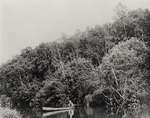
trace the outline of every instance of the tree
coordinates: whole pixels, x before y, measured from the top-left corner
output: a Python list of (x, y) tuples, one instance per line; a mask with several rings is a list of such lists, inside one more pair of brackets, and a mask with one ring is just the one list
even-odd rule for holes
[[(134, 102), (137, 106), (136, 108), (140, 105), (137, 103), (139, 96), (141, 96), (146, 93), (145, 88), (147, 85), (145, 82), (144, 78), (145, 70), (145, 57), (147, 53), (147, 48), (144, 43), (145, 42), (140, 41), (135, 38), (133, 38), (124, 42), (121, 42), (117, 45), (112, 48), (107, 55), (103, 58), (102, 63), (99, 67), (99, 70), (101, 74), (100, 81), (104, 80), (104, 82), (105, 88), (109, 87), (112, 91), (115, 94), (110, 94), (112, 95), (107, 97), (113, 99), (113, 103), (114, 103), (117, 105), (113, 106), (115, 110), (113, 111), (116, 112), (121, 111), (121, 109), (127, 110), (124, 108), (131, 108), (130, 105), (132, 106)], [(136, 109), (135, 109), (136, 112), (137, 109)]]
[(64, 65), (63, 63), (61, 64), (59, 69), (58, 70), (55, 74), (55, 77), (62, 82), (66, 89), (65, 93), (68, 97), (69, 99), (73, 101), (73, 103), (78, 104), (84, 103), (83, 102), (85, 95), (86, 95), (91, 92), (91, 93), (95, 90), (98, 85), (98, 81), (97, 74), (95, 73), (93, 65), (88, 61), (84, 59), (80, 58), (79, 59), (75, 59), (72, 61)]

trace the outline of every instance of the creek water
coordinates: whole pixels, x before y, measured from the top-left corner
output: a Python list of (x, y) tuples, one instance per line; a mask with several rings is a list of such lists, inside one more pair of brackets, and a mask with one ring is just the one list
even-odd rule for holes
[(76, 109), (66, 110), (61, 111), (45, 112), (36, 111), (34, 112), (27, 112), (23, 114), (23, 118), (106, 118), (106, 114), (105, 114), (103, 109), (99, 108), (94, 108), (96, 109), (90, 108), (74, 108)]
[[(68, 110), (61, 111), (49, 112), (42, 112), (38, 111), (32, 112), (27, 112), (23, 114), (23, 118), (124, 118), (124, 117), (125, 116), (121, 116), (121, 117), (114, 115), (116, 114), (112, 115), (109, 115), (105, 113), (104, 109), (98, 108), (74, 108), (76, 109)], [(148, 108), (147, 110), (143, 111), (145, 112), (141, 114), (139, 118), (150, 118), (150, 112)], [(127, 118), (129, 117), (125, 117), (126, 118)]]

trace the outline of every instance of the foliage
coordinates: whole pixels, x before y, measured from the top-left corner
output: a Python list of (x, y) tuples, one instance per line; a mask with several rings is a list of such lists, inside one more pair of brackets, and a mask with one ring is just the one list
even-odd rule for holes
[(96, 73), (95, 73), (93, 65), (88, 61), (84, 59), (80, 58), (78, 59), (76, 61), (76, 59), (71, 62), (70, 62), (65, 65), (61, 64), (61, 66), (59, 70), (55, 73), (56, 77), (57, 78), (62, 82), (65, 87), (65, 92), (68, 98), (74, 102), (74, 103), (79, 104), (83, 103), (84, 97), (85, 95), (91, 93), (89, 92), (93, 92), (96, 88), (98, 84), (98, 79)]
[(125, 110), (129, 108), (133, 108), (134, 105), (139, 105), (140, 100), (139, 98), (146, 93), (145, 89), (147, 85), (144, 79), (145, 69), (145, 58), (147, 50), (146, 46), (143, 42), (134, 38), (129, 40), (125, 42), (121, 42), (110, 50), (108, 54), (107, 53), (103, 59), (102, 63), (99, 67), (99, 68), (101, 75), (100, 79), (104, 79), (105, 80), (104, 84), (106, 89), (108, 86), (112, 91), (110, 95), (104, 95), (110, 100), (110, 104), (109, 105), (113, 104), (113, 112), (117, 113), (122, 110)]
[(7, 95), (0, 95), (0, 107), (6, 107), (11, 108), (11, 98), (6, 96)]
[(150, 11), (146, 9), (146, 10), (141, 9), (137, 9), (132, 11), (128, 11), (127, 8), (121, 5), (117, 11), (117, 17), (114, 23), (105, 25), (104, 27), (108, 33), (108, 35), (112, 37), (113, 38), (113, 42), (117, 43), (123, 40), (127, 40), (133, 37), (136, 37), (143, 40), (143, 41), (149, 45), (149, 27), (150, 23), (149, 21), (150, 15)]
[(61, 42), (43, 43), (33, 49), (30, 46), (23, 50), (20, 55), (18, 55), (0, 67), (0, 93), (10, 98), (13, 106), (18, 107), (22, 106), (34, 108), (45, 106), (52, 106), (54, 107), (67, 106), (69, 100), (72, 100), (76, 104), (83, 104), (88, 95), (90, 99), (92, 99), (94, 104), (107, 106), (109, 110), (117, 113), (122, 110), (126, 112), (135, 105), (137, 109), (140, 102), (141, 104), (141, 96), (145, 96), (147, 90), (150, 90), (146, 83), (150, 83), (149, 78), (149, 61), (150, 53), (146, 52), (149, 50), (150, 42), (150, 10), (137, 9), (129, 12), (125, 6), (121, 5), (117, 7), (117, 16), (114, 22), (105, 24), (102, 26), (97, 26), (90, 28), (83, 32), (78, 32), (70, 37), (62, 37)]
[(0, 108), (0, 118), (21, 118), (21, 116), (16, 110), (12, 110), (7, 108)]
[(45, 81), (44, 82), (44, 86), (38, 91), (40, 92), (37, 92), (35, 97), (32, 100), (31, 105), (37, 108), (44, 106), (51, 106), (55, 107), (58, 106), (56, 107), (64, 106), (66, 105), (68, 101), (67, 97), (65, 93), (65, 89), (64, 85), (60, 82), (56, 81), (51, 81), (47, 80)]

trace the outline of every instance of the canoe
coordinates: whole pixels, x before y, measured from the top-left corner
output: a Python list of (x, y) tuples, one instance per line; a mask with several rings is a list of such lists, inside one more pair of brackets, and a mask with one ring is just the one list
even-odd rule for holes
[(43, 107), (43, 110), (46, 111), (54, 111), (67, 110), (73, 109), (75, 107), (64, 107), (60, 108), (48, 107)]
[(45, 117), (57, 114), (62, 113), (68, 112), (70, 110), (60, 110), (62, 111), (57, 111), (47, 112), (43, 114), (43, 117)]

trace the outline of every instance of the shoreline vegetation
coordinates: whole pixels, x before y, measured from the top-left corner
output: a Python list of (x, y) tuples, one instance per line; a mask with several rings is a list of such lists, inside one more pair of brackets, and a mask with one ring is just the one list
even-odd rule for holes
[(0, 118), (21, 118), (21, 115), (15, 110), (14, 110), (7, 108), (0, 107)]
[(21, 54), (4, 64), (0, 68), (0, 101), (5, 105), (4, 103), (9, 103), (4, 100), (9, 100), (13, 109), (22, 107), (27, 108), (36, 109), (44, 107), (67, 107), (70, 100), (75, 104), (90, 107), (104, 107), (108, 113), (125, 116), (125, 114), (129, 114), (133, 117), (138, 117), (138, 114), (142, 112), (142, 105), (147, 104), (150, 99), (150, 82), (149, 78), (150, 68), (150, 17), (150, 11), (147, 9), (137, 9), (129, 12), (123, 5), (119, 5), (115, 21), (101, 26), (96, 26), (83, 32), (79, 32), (70, 37), (63, 37), (61, 42), (57, 42), (43, 43), (35, 48), (28, 47), (21, 52)]

